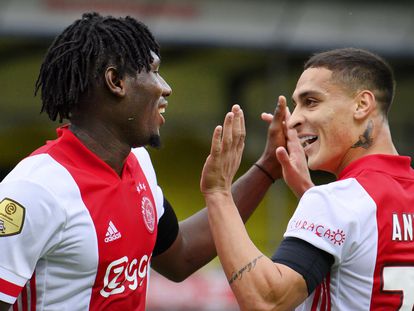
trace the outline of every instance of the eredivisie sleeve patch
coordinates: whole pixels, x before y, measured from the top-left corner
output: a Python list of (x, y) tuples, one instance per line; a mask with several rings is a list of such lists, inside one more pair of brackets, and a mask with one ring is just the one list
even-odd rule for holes
[(20, 233), (23, 227), (25, 215), (25, 208), (17, 202), (8, 198), (4, 198), (0, 203), (0, 237), (7, 236), (15, 235)]

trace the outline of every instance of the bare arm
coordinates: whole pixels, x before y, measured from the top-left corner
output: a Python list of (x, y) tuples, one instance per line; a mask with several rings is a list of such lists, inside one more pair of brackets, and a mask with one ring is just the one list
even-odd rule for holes
[(212, 142), (211, 153), (207, 159), (203, 169), (200, 187), (205, 198), (208, 209), (208, 218), (219, 257), (228, 280), (242, 310), (289, 310), (300, 304), (307, 296), (307, 289), (305, 281), (301, 275), (286, 266), (274, 263), (263, 255), (255, 246), (249, 238), (232, 197), (231, 190), (231, 183), (240, 161), (241, 152), (231, 142), (231, 131), (227, 128), (232, 126), (231, 122), (225, 123), (222, 138), (219, 128), (215, 131)]
[(241, 310), (291, 310), (305, 300), (308, 294), (305, 280), (301, 275), (285, 265), (274, 263), (261, 252), (251, 241), (239, 216), (231, 196), (227, 194), (211, 194), (205, 196), (208, 209), (210, 224), (220, 260), (227, 278), (240, 306)]

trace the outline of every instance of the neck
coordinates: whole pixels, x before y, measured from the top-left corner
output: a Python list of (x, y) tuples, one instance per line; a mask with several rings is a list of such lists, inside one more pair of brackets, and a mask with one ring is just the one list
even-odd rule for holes
[(336, 176), (347, 166), (352, 162), (367, 155), (378, 154), (399, 155), (393, 143), (391, 133), (387, 121), (384, 120), (374, 125), (374, 130), (372, 136), (372, 143), (368, 146), (361, 144), (361, 146), (355, 146), (351, 147), (349, 151), (346, 155), (341, 164), (338, 168), (335, 173)]
[(122, 174), (122, 170), (127, 157), (130, 152), (130, 147), (123, 144), (115, 137), (107, 127), (94, 124), (89, 119), (88, 126), (84, 126), (76, 122), (72, 122), (69, 128), (74, 135), (91, 151), (110, 166), (119, 176)]

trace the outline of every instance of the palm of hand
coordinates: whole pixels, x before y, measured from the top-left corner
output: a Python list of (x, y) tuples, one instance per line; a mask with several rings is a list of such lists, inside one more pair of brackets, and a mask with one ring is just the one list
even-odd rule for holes
[(221, 126), (216, 127), (213, 135), (210, 154), (205, 162), (202, 173), (200, 184), (200, 188), (203, 193), (222, 192), (230, 192), (232, 181), (239, 167), (244, 147), (245, 130), (243, 114), (238, 105), (235, 109), (233, 106), (232, 112), (227, 114), (222, 128)]

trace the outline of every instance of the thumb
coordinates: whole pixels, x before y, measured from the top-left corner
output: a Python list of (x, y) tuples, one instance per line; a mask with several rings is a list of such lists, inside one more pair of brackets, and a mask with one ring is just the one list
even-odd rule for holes
[(289, 155), (285, 147), (281, 146), (276, 149), (276, 156), (284, 171), (288, 166), (289, 168), (291, 165)]

